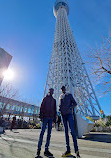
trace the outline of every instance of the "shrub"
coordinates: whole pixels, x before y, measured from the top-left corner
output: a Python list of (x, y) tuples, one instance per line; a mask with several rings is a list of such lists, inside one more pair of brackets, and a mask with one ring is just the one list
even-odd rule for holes
[(96, 127), (100, 127), (98, 126), (105, 127), (106, 126), (107, 120), (105, 119), (99, 119), (99, 121), (98, 119), (94, 125)]
[(111, 126), (111, 116), (107, 116), (107, 121), (106, 125), (109, 126)]

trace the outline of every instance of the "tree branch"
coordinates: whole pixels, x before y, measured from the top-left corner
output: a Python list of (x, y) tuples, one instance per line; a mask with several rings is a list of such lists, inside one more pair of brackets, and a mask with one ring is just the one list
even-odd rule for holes
[(105, 68), (102, 66), (102, 69), (106, 72), (110, 74), (111, 74), (111, 71), (109, 71)]

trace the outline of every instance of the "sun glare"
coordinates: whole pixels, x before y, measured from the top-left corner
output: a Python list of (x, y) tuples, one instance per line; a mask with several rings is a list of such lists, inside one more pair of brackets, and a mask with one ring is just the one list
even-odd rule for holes
[(9, 69), (3, 73), (4, 77), (4, 79), (10, 81), (14, 79), (14, 71), (11, 69)]

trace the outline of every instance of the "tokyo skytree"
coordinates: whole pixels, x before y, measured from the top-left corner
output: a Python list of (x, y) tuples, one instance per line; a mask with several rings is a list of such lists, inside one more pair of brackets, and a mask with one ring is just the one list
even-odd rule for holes
[(94, 118), (95, 117), (100, 115), (100, 112), (101, 108), (98, 101), (93, 88), (87, 72), (84, 64), (85, 64), (82, 59), (75, 40), (68, 20), (69, 8), (68, 4), (66, 0), (56, 0), (55, 4), (53, 9), (54, 15), (56, 18), (56, 23), (55, 34), (52, 53), (51, 55), (51, 59), (49, 64), (49, 68), (44, 92), (44, 97), (47, 93), (49, 88), (54, 88), (54, 97), (57, 101), (57, 105), (59, 105), (59, 97), (61, 93), (61, 88), (63, 85), (65, 86), (67, 91), (71, 93), (74, 97), (78, 105), (78, 107), (77, 111), (84, 116), (90, 116)]

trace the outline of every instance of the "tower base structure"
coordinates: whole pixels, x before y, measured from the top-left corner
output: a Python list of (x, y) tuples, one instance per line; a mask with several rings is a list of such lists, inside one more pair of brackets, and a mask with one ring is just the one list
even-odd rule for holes
[(87, 119), (88, 118), (83, 117), (79, 114), (76, 114), (77, 125), (78, 137), (79, 138), (80, 138), (84, 135), (90, 132), (92, 129), (94, 125), (94, 123)]

